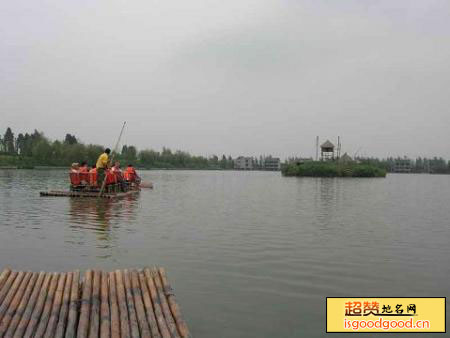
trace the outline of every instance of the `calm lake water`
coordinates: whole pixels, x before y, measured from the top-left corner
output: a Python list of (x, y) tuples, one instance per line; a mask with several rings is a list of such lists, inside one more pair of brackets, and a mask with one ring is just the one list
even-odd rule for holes
[(325, 337), (325, 297), (330, 296), (409, 296), (450, 296), (450, 176), (412, 175), (390, 175), (385, 179), (285, 178), (273, 172), (167, 171), (146, 171), (141, 173), (144, 179), (154, 182), (155, 190), (143, 190), (137, 198), (115, 201), (103, 201), (48, 197), (39, 197), (39, 191), (67, 187), (67, 174), (60, 170), (0, 170), (0, 268), (7, 266), (17, 269), (58, 270), (97, 268), (109, 269), (158, 265), (165, 266), (184, 316), (194, 337)]

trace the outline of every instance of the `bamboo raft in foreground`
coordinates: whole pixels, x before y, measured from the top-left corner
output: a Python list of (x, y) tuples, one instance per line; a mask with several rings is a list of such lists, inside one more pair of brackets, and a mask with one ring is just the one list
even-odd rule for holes
[(158, 337), (162, 338), (181, 337), (190, 337), (187, 326), (181, 316), (179, 308), (163, 268), (146, 269), (140, 270), (118, 270), (110, 272), (87, 270), (82, 281), (79, 271), (63, 273), (27, 272), (5, 269), (0, 275), (0, 337), (132, 337)]
[[(100, 193), (96, 192), (72, 191), (60, 191), (53, 190), (47, 191), (40, 192), (40, 196), (64, 197), (77, 197), (98, 198)], [(132, 195), (138, 194), (140, 190), (130, 190), (126, 192), (114, 192), (110, 193), (104, 192), (100, 197), (103, 198), (113, 199), (114, 198), (120, 198)]]

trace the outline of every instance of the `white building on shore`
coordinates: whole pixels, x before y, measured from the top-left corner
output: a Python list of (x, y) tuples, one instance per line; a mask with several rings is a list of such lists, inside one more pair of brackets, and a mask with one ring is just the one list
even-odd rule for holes
[(277, 171), (281, 170), (281, 167), (280, 158), (269, 156), (263, 159), (262, 165), (262, 169), (264, 170)]
[(234, 169), (241, 170), (252, 170), (254, 169), (253, 162), (253, 158), (251, 157), (238, 156), (234, 161)]

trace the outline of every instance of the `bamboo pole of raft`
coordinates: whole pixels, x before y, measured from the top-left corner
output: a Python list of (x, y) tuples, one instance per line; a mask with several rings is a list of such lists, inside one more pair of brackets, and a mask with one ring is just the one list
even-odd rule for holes
[(11, 272), (11, 270), (7, 268), (5, 269), (4, 269), (0, 275), (0, 290), (2, 289), (3, 285), (6, 281), (8, 277)]
[(117, 301), (118, 299), (120, 317), (121, 337), (127, 338), (130, 337), (129, 321), (128, 312), (126, 301), (125, 290), (123, 282), (122, 270), (116, 270), (115, 273), (116, 281)]
[(39, 323), (35, 333), (34, 332), (34, 337), (43, 337), (48, 323), (55, 294), (60, 277), (60, 273), (54, 273), (50, 285), (46, 300), (44, 306), (43, 311), (39, 320)]
[[(28, 285), (30, 280), (34, 273), (28, 272), (24, 277), (17, 290), (9, 305), (9, 306), (3, 308), (3, 303), (0, 307), (0, 337), (3, 337), (17, 309), (20, 304)], [(5, 302), (6, 304), (6, 297)]]
[(139, 330), (134, 302), (133, 295), (131, 288), (131, 283), (129, 273), (127, 269), (125, 269), (123, 274), (124, 278), (125, 289), (127, 302), (128, 311), (130, 327), (131, 331), (131, 337), (133, 338), (137, 338), (141, 335), (139, 335)]
[(73, 274), (71, 289), (70, 294), (70, 300), (68, 317), (65, 338), (74, 338), (76, 335), (76, 327), (78, 316), (79, 292), (79, 283), (80, 273), (77, 269)]
[(16, 293), (20, 286), (22, 281), (26, 274), (24, 274), (26, 273), (21, 271), (18, 275), (11, 287), (8, 291), (3, 301), (0, 306), (0, 321), (1, 321)]
[(39, 320), (42, 308), (47, 294), (47, 290), (51, 279), (51, 275), (44, 272), (41, 272), (39, 276), (38, 281), (25, 311), (14, 334), (14, 338), (31, 337), (37, 324)]
[[(126, 124), (126, 121), (124, 121), (120, 134), (113, 151), (111, 155), (110, 163), (112, 164), (114, 159), (114, 155), (115, 155), (118, 149), (119, 144)], [(106, 184), (106, 175), (107, 177), (106, 169), (105, 172), (105, 176), (103, 181), (99, 192), (98, 197), (101, 197), (105, 188)], [(107, 168), (103, 168), (105, 169)]]
[(149, 326), (146, 317), (145, 310), (142, 299), (142, 294), (139, 285), (138, 275), (136, 270), (132, 270), (130, 273), (132, 290), (133, 290), (134, 301), (141, 337), (151, 337)]
[(155, 267), (153, 270), (152, 268), (152, 275), (153, 275), (156, 286), (157, 291), (161, 302), (161, 307), (167, 323), (170, 332), (173, 337), (180, 337), (174, 320), (171, 312), (166, 298), (163, 289), (162, 284), (157, 271)]
[(4, 283), (4, 285), (0, 291), (0, 304), (2, 304), (4, 300), (16, 279), (16, 278), (19, 274), (19, 272), (14, 271), (10, 273), (7, 279)]
[(172, 288), (168, 282), (167, 276), (164, 268), (159, 268), (158, 271), (161, 279), (164, 292), (168, 300), (169, 306), (176, 323), (179, 332), (182, 338), (191, 336), (190, 335), (186, 322), (182, 318), (180, 310), (175, 298)]
[(142, 294), (143, 301), (147, 316), (147, 320), (149, 324), (152, 336), (152, 337), (156, 338), (160, 338), (161, 336), (158, 329), (158, 325), (156, 320), (152, 303), (149, 291), (145, 280), (145, 276), (143, 271), (139, 271), (138, 275), (140, 284), (140, 287)]
[(66, 281), (67, 275), (66, 273), (62, 273), (59, 278), (56, 290), (54, 296), (54, 298), (50, 313), (49, 321), (45, 332), (44, 337), (48, 338), (52, 338), (54, 337), (61, 307), (63, 298), (64, 289)]
[(92, 292), (92, 282), (93, 274), (92, 270), (86, 270), (85, 275), (84, 284), (82, 296), (80, 314), (78, 326), (77, 335), (78, 338), (84, 338), (88, 336), (89, 324), (90, 301)]
[(147, 285), (150, 292), (151, 297), (154, 307), (154, 311), (157, 323), (162, 337), (165, 338), (171, 338), (171, 336), (165, 320), (161, 309), (160, 302), (153, 278), (149, 269), (147, 267), (144, 271), (146, 278)]
[(69, 308), (70, 298), (73, 276), (73, 272), (68, 272), (66, 276), (66, 278), (63, 295), (62, 298), (62, 303), (59, 315), (58, 324), (57, 322), (56, 331), (54, 337), (56, 338), (60, 338), (64, 337), (65, 325), (67, 320)]
[(101, 272), (96, 270), (93, 275), (93, 284), (91, 300), (90, 322), (89, 337), (95, 338), (99, 336), (100, 306), (100, 294)]
[(121, 338), (120, 330), (119, 307), (118, 309), (117, 299), (116, 280), (114, 272), (109, 272), (109, 296), (111, 316), (111, 338)]
[(108, 275), (106, 272), (102, 272), (101, 277), (101, 294), (100, 292), (101, 297), (100, 314), (101, 314), (100, 319), (100, 337), (105, 338), (110, 337), (110, 329), (111, 325), (110, 318), (110, 310), (108, 298)]
[(42, 282), (44, 273), (39, 274), (34, 272), (28, 284), (24, 294), (20, 303), (14, 315), (4, 336), (5, 337), (9, 338), (13, 337), (14, 332), (19, 324), (22, 317), (25, 316), (25, 311), (29, 302), (31, 303), (31, 298), (33, 289), (39, 285), (39, 278), (41, 284)]

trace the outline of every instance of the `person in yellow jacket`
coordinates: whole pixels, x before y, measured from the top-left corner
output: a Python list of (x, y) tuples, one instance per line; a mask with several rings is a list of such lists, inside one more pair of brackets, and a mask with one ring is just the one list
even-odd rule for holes
[(97, 183), (100, 187), (102, 185), (105, 178), (105, 172), (108, 167), (109, 163), (109, 155), (112, 151), (108, 148), (106, 148), (104, 152), (99, 157), (96, 163), (97, 175)]

